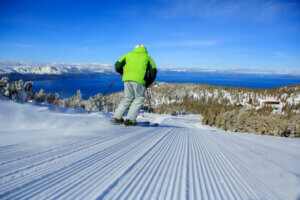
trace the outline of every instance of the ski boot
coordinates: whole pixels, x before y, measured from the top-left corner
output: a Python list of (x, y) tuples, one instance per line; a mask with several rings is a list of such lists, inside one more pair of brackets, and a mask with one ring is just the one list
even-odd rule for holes
[(119, 125), (124, 123), (124, 119), (122, 118), (120, 119), (114, 118), (110, 121), (115, 125)]
[(125, 126), (136, 126), (137, 124), (137, 122), (135, 121), (129, 120), (131, 119), (126, 119), (124, 123)]

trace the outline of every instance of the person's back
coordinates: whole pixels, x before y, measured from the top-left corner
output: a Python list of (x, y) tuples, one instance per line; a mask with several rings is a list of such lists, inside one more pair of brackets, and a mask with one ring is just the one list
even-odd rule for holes
[[(153, 60), (147, 53), (145, 46), (138, 46), (131, 52), (126, 54), (120, 59), (119, 59), (115, 65), (116, 71), (122, 74), (123, 74), (123, 82), (128, 81), (133, 81), (141, 84), (146, 86), (147, 87), (155, 80), (156, 72), (156, 68), (155, 64)], [(147, 74), (147, 69), (148, 71), (149, 74)]]
[(131, 52), (126, 54), (120, 59), (116, 62), (115, 67), (116, 71), (123, 75), (124, 89), (124, 97), (117, 109), (114, 115), (113, 122), (116, 123), (123, 123), (123, 114), (125, 113), (126, 109), (130, 107), (125, 124), (130, 125), (136, 125), (136, 118), (143, 103), (145, 99), (145, 87), (150, 86), (155, 79), (157, 73), (155, 64), (152, 58), (148, 54), (145, 46), (141, 45), (137, 45), (135, 49)]

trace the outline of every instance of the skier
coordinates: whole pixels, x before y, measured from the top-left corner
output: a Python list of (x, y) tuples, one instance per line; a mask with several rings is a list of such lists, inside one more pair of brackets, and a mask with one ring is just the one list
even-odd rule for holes
[[(132, 52), (126, 54), (118, 60), (115, 64), (115, 68), (117, 72), (123, 75), (124, 89), (124, 94), (123, 98), (114, 114), (112, 121), (115, 124), (121, 124), (123, 123), (128, 126), (133, 126), (137, 125), (136, 119), (142, 106), (145, 99), (145, 93), (146, 89), (152, 84), (156, 77), (157, 69), (156, 71), (156, 66), (152, 58), (148, 54), (146, 49), (144, 45), (138, 44)], [(129, 107), (129, 110), (125, 122), (124, 121), (123, 116), (125, 112)]]

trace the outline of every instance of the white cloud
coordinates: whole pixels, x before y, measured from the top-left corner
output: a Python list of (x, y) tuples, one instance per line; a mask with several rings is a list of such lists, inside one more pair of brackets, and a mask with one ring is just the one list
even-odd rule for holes
[(38, 46), (32, 44), (18, 43), (11, 43), (10, 45), (15, 47), (22, 48), (34, 48)]
[(249, 68), (243, 68), (235, 66), (228, 68), (206, 68), (196, 67), (192, 68), (184, 67), (161, 67), (160, 70), (165, 71), (190, 72), (200, 72), (219, 73), (224, 73), (243, 74), (279, 74), (298, 75), (296, 76), (300, 75), (300, 74), (294, 71), (289, 69), (288, 70), (280, 71), (268, 70)]
[(196, 46), (211, 46), (216, 45), (220, 42), (217, 41), (209, 40), (206, 41), (205, 40), (201, 41), (182, 41), (164, 42), (159, 42), (155, 43), (155, 42), (148, 46), (155, 47), (184, 47), (189, 46), (187, 47)]
[(162, 4), (163, 4), (162, 9), (156, 9), (156, 13), (160, 16), (168, 18), (181, 17), (189, 17), (194, 16), (204, 18), (216, 18), (224, 20), (228, 18), (232, 19), (236, 19), (267, 20), (274, 19), (286, 14), (291, 15), (299, 15), (299, 13), (294, 11), (300, 6), (299, 1), (290, 1), (268, 0), (264, 1), (258, 0), (221, 0), (223, 1), (209, 0), (164, 0)]
[(51, 65), (60, 66), (62, 67), (72, 65), (82, 67), (99, 67), (97, 66), (104, 67), (113, 67), (113, 64), (99, 63), (94, 62), (92, 63), (79, 63), (81, 62), (73, 63), (63, 63), (53, 62), (49, 63), (43, 62), (22, 61), (6, 60), (1, 60), (0, 58), (0, 67), (4, 67), (19, 66), (29, 65), (30, 66), (53, 66)]
[(292, 56), (284, 52), (280, 52), (278, 51), (273, 53), (275, 54), (275, 55), (281, 58), (286, 58), (284, 59), (289, 58), (287, 59), (292, 58)]
[(0, 60), (0, 67), (9, 67), (14, 66), (29, 65), (34, 66), (38, 65), (42, 65), (46, 63), (42, 63), (27, 61), (21, 61), (5, 60)]

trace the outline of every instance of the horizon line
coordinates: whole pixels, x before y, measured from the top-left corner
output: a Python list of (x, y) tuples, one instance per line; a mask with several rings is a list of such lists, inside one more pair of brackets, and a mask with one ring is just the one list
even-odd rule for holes
[[(185, 72), (191, 71), (196, 72), (201, 72), (222, 73), (229, 72), (237, 74), (260, 74), (265, 75), (270, 74), (287, 75), (291, 75), (300, 76), (300, 71), (298, 72), (291, 70), (277, 71), (271, 70), (251, 69), (235, 67), (227, 68), (211, 68), (197, 67), (193, 67), (185, 66), (187, 67), (179, 66), (158, 66), (158, 69), (160, 69), (163, 71)], [(41, 66), (58, 65), (56, 66), (64, 65), (60, 67), (62, 67), (66, 65), (78, 65), (76, 66), (85, 65), (96, 65), (109, 66), (113, 67), (115, 65), (112, 63), (88, 62), (50, 62), (34, 61), (16, 60), (12, 60), (0, 59), (0, 68), (3, 67), (19, 67), (23, 65), (43, 65)]]

